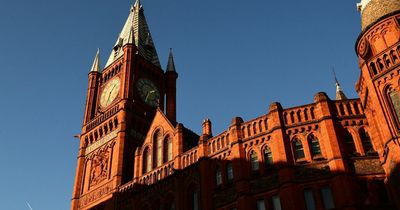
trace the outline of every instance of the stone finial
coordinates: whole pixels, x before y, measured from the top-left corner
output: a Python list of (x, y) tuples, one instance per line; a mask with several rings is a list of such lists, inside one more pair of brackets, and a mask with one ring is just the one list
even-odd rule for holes
[(203, 132), (202, 134), (208, 136), (212, 136), (212, 124), (210, 120), (210, 118), (209, 120), (208, 118), (204, 120), (202, 124)]
[(140, 154), (141, 147), (137, 147), (139, 148), (136, 148), (135, 152), (135, 156), (139, 156)]
[(243, 123), (244, 122), (242, 118), (240, 117), (234, 117), (231, 122), (231, 126), (239, 125)]
[(179, 133), (183, 133), (183, 124), (181, 123), (177, 123), (176, 127), (176, 131)]
[(319, 93), (315, 94), (314, 98), (314, 102), (318, 102), (325, 101), (331, 100), (330, 99), (326, 93), (324, 92), (317, 92)]
[(269, 112), (278, 111), (282, 111), (283, 109), (280, 103), (278, 102), (272, 102), (269, 107)]

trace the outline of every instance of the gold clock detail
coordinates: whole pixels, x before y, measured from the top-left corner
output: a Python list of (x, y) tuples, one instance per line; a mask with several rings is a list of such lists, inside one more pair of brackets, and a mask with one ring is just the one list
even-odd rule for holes
[(116, 98), (118, 95), (120, 88), (120, 79), (117, 77), (107, 83), (103, 90), (101, 95), (100, 102), (101, 107), (106, 107), (112, 103)]

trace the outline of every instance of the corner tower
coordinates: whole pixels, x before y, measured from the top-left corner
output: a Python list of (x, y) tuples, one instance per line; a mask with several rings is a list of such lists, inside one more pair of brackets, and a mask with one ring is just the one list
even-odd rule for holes
[(400, 89), (399, 85), (400, 79), (400, 0), (363, 0), (358, 4), (358, 8), (361, 13), (361, 25), (362, 31), (356, 43), (356, 50), (358, 57), (361, 73), (358, 81), (356, 87), (369, 124), (369, 132), (372, 138), (373, 143), (379, 154), (381, 163), (387, 175), (386, 182), (391, 199), (395, 202), (398, 208), (400, 208), (400, 108)]
[(132, 180), (134, 171), (134, 151), (142, 144), (157, 110), (164, 110), (164, 98), (167, 98), (166, 110), (174, 110), (166, 114), (175, 122), (175, 109), (176, 105), (175, 94), (175, 83), (177, 76), (176, 71), (166, 72), (161, 68), (157, 53), (144, 13), (143, 5), (137, 0), (130, 10), (129, 15), (113, 47), (104, 68), (100, 67), (100, 52), (96, 54), (89, 76), (89, 83), (82, 129), (80, 136), (80, 143), (71, 209), (113, 209), (113, 204), (118, 187)]

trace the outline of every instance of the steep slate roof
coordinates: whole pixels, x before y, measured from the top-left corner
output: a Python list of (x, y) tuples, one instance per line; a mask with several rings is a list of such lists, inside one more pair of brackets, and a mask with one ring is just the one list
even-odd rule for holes
[[(144, 10), (142, 5), (139, 0), (137, 0), (131, 8), (130, 13), (126, 21), (124, 26), (117, 39), (110, 56), (105, 66), (106, 67), (113, 63), (116, 59), (120, 58), (123, 54), (122, 48), (125, 44), (133, 42), (137, 46), (139, 55), (140, 55), (155, 65), (160, 67), (159, 59), (152, 39), (151, 34), (144, 15)], [(133, 36), (131, 35), (133, 31)]]

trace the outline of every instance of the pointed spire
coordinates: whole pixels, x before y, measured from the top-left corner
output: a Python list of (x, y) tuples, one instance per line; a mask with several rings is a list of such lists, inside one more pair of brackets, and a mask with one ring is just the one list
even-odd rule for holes
[(91, 68), (91, 72), (100, 72), (100, 50), (98, 47), (96, 55)]
[(120, 34), (117, 39), (115, 46), (112, 51), (107, 62), (105, 67), (109, 66), (112, 63), (119, 58), (124, 54), (123, 50), (123, 46), (128, 43), (135, 44), (138, 50), (138, 54), (155, 65), (160, 67), (160, 63), (151, 35), (150, 31), (145, 18), (144, 13), (143, 7), (140, 0), (136, 0), (135, 5), (131, 6), (130, 13), (122, 29)]
[(335, 78), (336, 92), (336, 100), (346, 100), (347, 98), (342, 89), (337, 79), (334, 69), (333, 68), (334, 80)]
[(172, 48), (170, 48), (169, 57), (167, 66), (166, 70), (169, 71), (176, 71), (173, 57)]
[(142, 5), (140, 0), (136, 0), (135, 5), (134, 3), (134, 8), (137, 10), (142, 8)]

